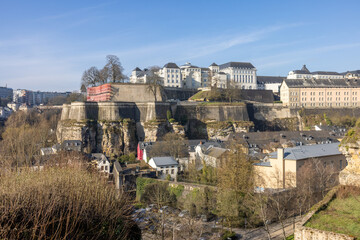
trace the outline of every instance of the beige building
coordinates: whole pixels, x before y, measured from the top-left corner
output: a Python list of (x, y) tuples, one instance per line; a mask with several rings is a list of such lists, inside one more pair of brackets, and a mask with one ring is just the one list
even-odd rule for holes
[(285, 79), (282, 83), (280, 89), (280, 99), (283, 103), (283, 105), (292, 108), (333, 108), (356, 107), (360, 107), (360, 82), (356, 79)]
[(255, 172), (257, 177), (256, 178), (257, 187), (261, 189), (279, 189), (296, 187), (299, 182), (301, 182), (301, 173), (304, 169), (302, 167), (306, 162), (315, 159), (320, 160), (324, 167), (331, 166), (336, 171), (342, 170), (346, 165), (346, 158), (338, 149), (339, 143), (333, 143), (329, 144), (322, 144), (302, 146), (287, 148), (278, 148), (277, 152), (269, 153), (268, 161), (254, 164)]

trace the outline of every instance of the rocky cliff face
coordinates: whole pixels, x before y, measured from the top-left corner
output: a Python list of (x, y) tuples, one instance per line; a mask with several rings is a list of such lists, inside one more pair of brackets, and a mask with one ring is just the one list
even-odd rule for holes
[(187, 130), (187, 134), (190, 138), (195, 139), (206, 139), (210, 138), (215, 139), (225, 140), (227, 136), (232, 133), (249, 132), (254, 126), (253, 122), (249, 121), (217, 121), (211, 120), (205, 121), (191, 120), (188, 124)]
[(340, 172), (339, 176), (339, 180), (341, 185), (352, 185), (359, 186), (360, 188), (360, 156), (359, 158), (360, 150), (360, 141), (358, 141), (354, 143), (343, 143), (341, 144), (339, 149), (346, 157), (348, 164), (345, 168), (345, 169)]
[(106, 152), (108, 156), (126, 154), (136, 150), (136, 146), (137, 142), (135, 134), (135, 123), (133, 120), (124, 119), (116, 121), (98, 121), (86, 120), (88, 121), (62, 120), (58, 122), (57, 133), (58, 142), (61, 142), (65, 140), (81, 140), (83, 144), (85, 152), (89, 153), (94, 152)]
[(179, 135), (183, 138), (185, 137), (185, 131), (183, 126), (175, 122), (176, 123), (169, 123), (168, 121), (164, 120), (152, 120), (154, 121), (150, 121), (143, 123), (144, 139), (144, 141), (157, 141), (163, 137), (166, 133), (173, 132)]

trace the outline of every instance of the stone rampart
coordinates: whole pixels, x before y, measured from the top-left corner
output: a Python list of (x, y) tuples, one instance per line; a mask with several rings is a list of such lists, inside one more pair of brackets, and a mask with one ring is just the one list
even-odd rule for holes
[(166, 114), (169, 109), (170, 111), (170, 103), (157, 103), (151, 102), (147, 103), (113, 102), (74, 102), (70, 104), (64, 104), (62, 112), (61, 120), (72, 120), (81, 121), (90, 119), (93, 120), (97, 120), (116, 121), (120, 119), (126, 119), (126, 118), (134, 120), (137, 122), (140, 121), (144, 122), (157, 119), (166, 119)]
[(181, 122), (185, 116), (189, 121), (194, 119), (204, 121), (208, 120), (223, 121), (230, 121), (228, 120), (237, 121), (248, 121), (249, 119), (247, 109), (245, 104), (223, 105), (220, 104), (218, 105), (195, 103), (189, 103), (185, 104), (179, 104), (176, 109), (175, 118), (176, 119)]

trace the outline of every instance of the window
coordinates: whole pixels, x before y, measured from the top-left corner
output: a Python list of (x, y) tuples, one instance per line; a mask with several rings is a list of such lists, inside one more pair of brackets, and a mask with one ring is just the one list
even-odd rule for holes
[(104, 166), (101, 166), (101, 171), (105, 170), (104, 169)]
[(109, 170), (108, 169), (108, 166), (105, 166), (105, 171)]
[(174, 169), (171, 169), (171, 174), (174, 174)]

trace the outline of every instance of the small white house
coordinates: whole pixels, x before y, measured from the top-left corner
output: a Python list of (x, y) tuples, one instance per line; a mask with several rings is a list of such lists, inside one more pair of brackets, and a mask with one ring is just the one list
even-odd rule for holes
[(109, 174), (110, 172), (110, 163), (106, 156), (104, 154), (100, 153), (94, 153), (93, 152), (92, 157), (94, 157), (97, 162), (97, 169), (101, 172)]
[(170, 175), (172, 179), (176, 179), (178, 171), (178, 163), (173, 157), (169, 156), (167, 157), (154, 157), (149, 160), (149, 165), (154, 169), (158, 171), (158, 175), (159, 177), (165, 179), (168, 174)]

